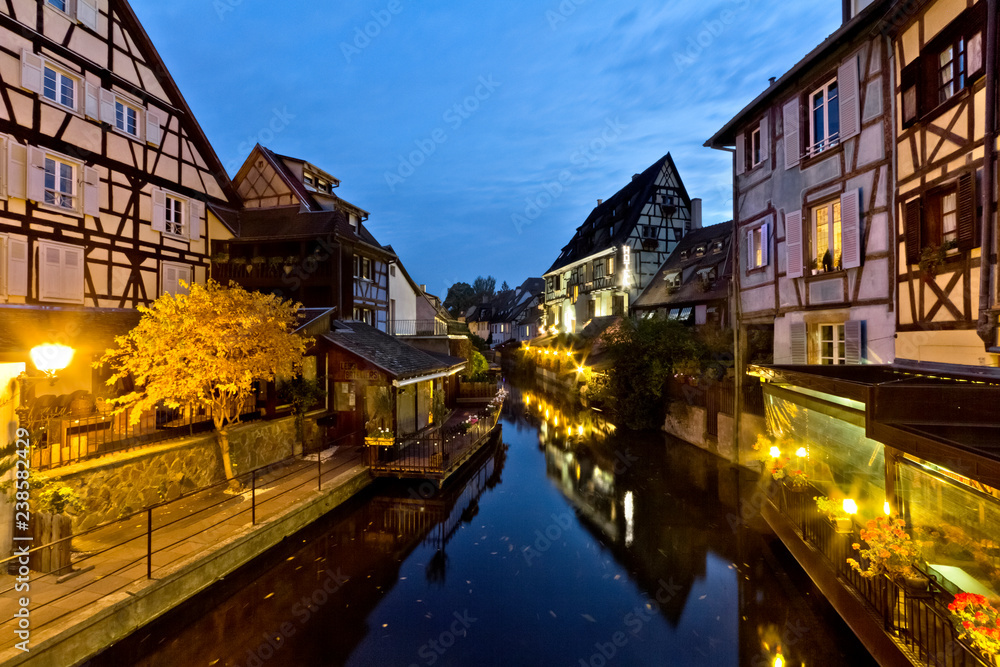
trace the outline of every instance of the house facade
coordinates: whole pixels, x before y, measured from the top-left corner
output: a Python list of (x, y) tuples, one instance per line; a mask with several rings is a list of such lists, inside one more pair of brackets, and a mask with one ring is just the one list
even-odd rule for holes
[(686, 233), (701, 226), (701, 200), (691, 200), (669, 153), (640, 174), (607, 201), (600, 201), (545, 275), (545, 330), (552, 333), (579, 333), (594, 318), (627, 314), (632, 304)]

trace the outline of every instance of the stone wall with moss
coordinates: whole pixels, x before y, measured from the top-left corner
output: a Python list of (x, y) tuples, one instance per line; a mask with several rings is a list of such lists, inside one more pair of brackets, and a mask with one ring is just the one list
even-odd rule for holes
[[(112, 521), (158, 503), (175, 499), (181, 495), (226, 480), (218, 444), (214, 432), (196, 437), (172, 441), (79, 463), (50, 471), (45, 475), (74, 488), (84, 508), (74, 518), (74, 532)], [(277, 462), (302, 451), (296, 444), (294, 419), (289, 417), (279, 420), (246, 424), (230, 429), (230, 455), (236, 475)], [(314, 420), (306, 418), (306, 438), (313, 441), (321, 434)]]

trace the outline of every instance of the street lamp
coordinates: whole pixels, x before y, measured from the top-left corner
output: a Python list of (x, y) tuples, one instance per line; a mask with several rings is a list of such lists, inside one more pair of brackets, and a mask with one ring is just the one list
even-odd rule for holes
[(46, 344), (33, 348), (30, 352), (30, 356), (35, 367), (45, 375), (39, 376), (30, 376), (23, 370), (17, 377), (19, 396), (19, 404), (16, 413), (20, 427), (26, 428), (28, 417), (30, 410), (27, 399), (28, 383), (48, 380), (53, 385), (56, 381), (58, 372), (65, 369), (71, 362), (75, 352), (72, 348), (62, 345)]

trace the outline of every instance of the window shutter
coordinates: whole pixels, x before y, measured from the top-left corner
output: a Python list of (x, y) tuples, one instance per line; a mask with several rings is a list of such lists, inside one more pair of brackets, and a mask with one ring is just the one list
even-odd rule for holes
[(756, 267), (756, 258), (754, 250), (753, 236), (755, 230), (752, 229), (747, 231), (746, 237), (747, 243), (747, 269), (749, 270)]
[(64, 248), (62, 252), (63, 258), (63, 298), (75, 301), (83, 302), (85, 295), (84, 288), (85, 284), (84, 267), (84, 253), (82, 248)]
[(745, 134), (741, 133), (736, 137), (735, 170), (736, 175), (741, 175), (745, 172), (746, 164), (746, 138)]
[(959, 176), (957, 192), (957, 245), (960, 250), (970, 250), (979, 245), (976, 215), (975, 180), (973, 172), (965, 172)]
[(154, 230), (163, 233), (166, 231), (166, 192), (157, 188), (152, 191), (152, 226)]
[(7, 296), (15, 296), (28, 297), (28, 259), (29, 253), (27, 240), (21, 238), (9, 237), (7, 243)]
[(84, 185), (83, 189), (84, 207), (84, 214), (96, 217), (100, 217), (100, 177), (99, 172), (96, 168), (90, 167), (84, 167)]
[(865, 332), (865, 321), (853, 320), (845, 322), (845, 360), (846, 364), (857, 365), (862, 364), (866, 357)]
[(760, 123), (760, 152), (761, 162), (765, 162), (769, 160), (769, 119), (766, 112)]
[(164, 264), (163, 267), (163, 277), (162, 292), (166, 294), (177, 294), (179, 288), (177, 268), (171, 265)]
[(44, 202), (45, 151), (34, 147), (28, 147), (28, 164), (26, 181), (27, 183), (27, 199), (36, 202)]
[(101, 88), (99, 93), (100, 101), (100, 120), (105, 123), (112, 126), (116, 126), (116, 99), (114, 93), (109, 90)]
[(161, 126), (161, 118), (159, 112), (149, 109), (146, 111), (146, 139), (147, 143), (157, 146), (161, 145), (163, 132)]
[(761, 266), (767, 266), (769, 263), (769, 233), (770, 223), (766, 222), (761, 225), (760, 230), (761, 254)]
[(853, 56), (839, 68), (838, 77), (838, 92), (840, 112), (840, 137), (841, 141), (857, 136), (860, 132), (860, 106), (858, 60), (857, 56)]
[(15, 142), (10, 142), (7, 148), (7, 160), (6, 183), (8, 196), (21, 199), (27, 199), (26, 182), (27, 160), (27, 148)]
[(21, 57), (21, 87), (31, 92), (42, 94), (42, 81), (43, 59), (27, 49), (23, 49)]
[(905, 238), (906, 260), (908, 265), (914, 265), (919, 264), (921, 251), (922, 202), (920, 198), (905, 203)]
[(794, 365), (803, 365), (808, 364), (808, 333), (807, 324), (800, 322), (794, 322), (790, 324), (790, 341), (791, 363)]
[(846, 269), (860, 267), (862, 262), (862, 237), (861, 189), (852, 189), (845, 192), (841, 198), (841, 209), (842, 219), (841, 232), (842, 254), (842, 267)]
[(98, 86), (89, 82), (85, 82), (85, 114), (87, 118), (94, 120), (100, 120), (101, 88)]
[(188, 206), (189, 212), (189, 237), (193, 240), (199, 240), (202, 232), (202, 219), (205, 214), (205, 205), (202, 201), (191, 199)]
[(786, 170), (798, 165), (800, 161), (800, 157), (801, 145), (799, 136), (800, 116), (800, 102), (798, 98), (795, 98), (784, 105), (783, 112), (784, 134), (785, 166)]
[(62, 253), (58, 247), (42, 244), (39, 248), (39, 293), (38, 298), (42, 300), (60, 299), (62, 295), (63, 269), (62, 264)]
[(786, 268), (786, 275), (790, 278), (797, 278), (802, 277), (804, 272), (802, 234), (802, 211), (794, 211), (786, 214), (785, 219)]
[(77, 18), (79, 22), (91, 30), (96, 32), (98, 28), (98, 21), (99, 15), (96, 0), (77, 0)]

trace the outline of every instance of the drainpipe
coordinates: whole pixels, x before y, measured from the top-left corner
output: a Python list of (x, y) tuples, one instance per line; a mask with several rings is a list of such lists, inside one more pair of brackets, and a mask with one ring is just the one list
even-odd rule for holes
[(736, 149), (720, 148), (733, 154), (733, 235), (730, 248), (733, 280), (730, 285), (731, 295), (730, 311), (729, 315), (733, 331), (735, 375), (734, 382), (733, 449), (732, 464), (740, 466), (740, 447), (742, 420), (744, 369), (745, 361), (743, 351), (743, 340), (740, 334), (741, 318), (741, 302), (739, 256), (739, 242), (740, 236), (738, 224), (738, 178), (735, 174)]
[(988, 11), (986, 45), (985, 93), (986, 97), (984, 140), (984, 160), (982, 185), (983, 211), (981, 240), (980, 295), (978, 333), (989, 351), (998, 351), (997, 346), (997, 314), (994, 308), (995, 302), (993, 268), (995, 264), (995, 225), (993, 221), (994, 209), (993, 197), (995, 176), (996, 133), (997, 75), (997, 0), (988, 0)]

